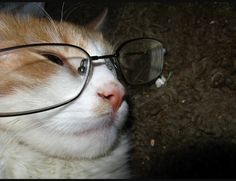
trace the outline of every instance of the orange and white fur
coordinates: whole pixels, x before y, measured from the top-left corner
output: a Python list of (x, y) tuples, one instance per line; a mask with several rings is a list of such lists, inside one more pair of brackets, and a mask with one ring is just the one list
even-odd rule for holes
[[(29, 115), (14, 117), (0, 118), (0, 178), (128, 178), (130, 177), (128, 162), (129, 141), (126, 135), (120, 131), (125, 121), (129, 107), (124, 99), (125, 90), (114, 74), (102, 63), (94, 66), (87, 85), (80, 97), (68, 105), (64, 106), (48, 111)], [(39, 19), (28, 16), (23, 18), (17, 15), (13, 16), (1, 13), (0, 16), (0, 48), (24, 44), (37, 43), (66, 43), (76, 45), (85, 49), (91, 56), (108, 54), (112, 53), (112, 48), (103, 38), (102, 34), (90, 28), (88, 29), (82, 26), (64, 22), (53, 22), (46, 19)], [(43, 94), (45, 100), (50, 99), (46, 93), (46, 86), (51, 86), (56, 90), (60, 84), (56, 78), (65, 76), (65, 81), (70, 79), (50, 63), (44, 62), (39, 69), (22, 69), (18, 71), (19, 64), (14, 64), (10, 56), (8, 61), (0, 61), (0, 104), (9, 109), (7, 102), (16, 103), (23, 99), (28, 99)], [(29, 80), (33, 90), (25, 93), (22, 89), (20, 78), (24, 74), (28, 74)], [(6, 76), (6, 70), (10, 71), (14, 69), (14, 76), (19, 76), (19, 82), (12, 81), (10, 76)], [(44, 71), (38, 78), (34, 76), (34, 71)], [(23, 55), (20, 61), (29, 61), (27, 55)], [(17, 87), (17, 91), (12, 92), (12, 87)], [(71, 86), (75, 85), (68, 85), (68, 90)]]

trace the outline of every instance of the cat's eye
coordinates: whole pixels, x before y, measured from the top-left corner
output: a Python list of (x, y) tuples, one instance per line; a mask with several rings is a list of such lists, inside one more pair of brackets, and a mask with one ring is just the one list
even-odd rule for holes
[(64, 65), (62, 58), (54, 54), (46, 53), (41, 53), (41, 55), (42, 55), (48, 59), (50, 61), (54, 63), (62, 66), (63, 65)]

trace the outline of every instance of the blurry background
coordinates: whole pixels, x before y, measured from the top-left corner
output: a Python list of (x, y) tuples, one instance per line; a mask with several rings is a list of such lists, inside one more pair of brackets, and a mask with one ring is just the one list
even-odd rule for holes
[(109, 13), (103, 28), (104, 36), (115, 46), (125, 40), (137, 37), (148, 36), (160, 39), (167, 50), (164, 62), (163, 76), (170, 78), (165, 86), (158, 88), (154, 85), (135, 88), (127, 88), (129, 96), (130, 112), (129, 120), (125, 129), (129, 132), (133, 146), (130, 159), (132, 174), (138, 178), (236, 178), (236, 48), (236, 3), (229, 1), (180, 2), (150, 1), (84, 1), (65, 1), (47, 2), (43, 5), (52, 18), (60, 20), (63, 8), (63, 20), (69, 21), (80, 24), (86, 24), (100, 13), (104, 7), (108, 7)]

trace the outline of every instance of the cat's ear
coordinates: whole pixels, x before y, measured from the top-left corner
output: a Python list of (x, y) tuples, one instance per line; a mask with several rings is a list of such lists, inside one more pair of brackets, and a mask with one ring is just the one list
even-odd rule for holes
[(108, 12), (108, 8), (105, 8), (98, 16), (91, 21), (85, 25), (86, 27), (91, 28), (97, 30), (101, 30), (107, 16)]

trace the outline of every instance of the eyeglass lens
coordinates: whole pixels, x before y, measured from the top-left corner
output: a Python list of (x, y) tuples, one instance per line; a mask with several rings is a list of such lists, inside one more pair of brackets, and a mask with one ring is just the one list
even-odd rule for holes
[[(30, 47), (25, 47), (4, 52), (0, 52), (0, 113), (9, 113), (31, 111), (52, 107), (69, 101), (75, 98), (83, 89), (88, 75), (88, 62), (89, 58), (87, 54), (80, 50), (80, 49), (68, 46), (34, 46)], [(79, 66), (80, 71), (77, 70)]]
[(126, 43), (119, 51), (119, 59), (120, 67), (124, 77), (129, 84), (137, 85), (140, 84), (144, 84), (158, 77), (162, 71), (163, 63), (164, 50), (161, 43), (159, 41), (152, 39), (139, 39)]

